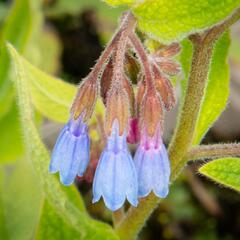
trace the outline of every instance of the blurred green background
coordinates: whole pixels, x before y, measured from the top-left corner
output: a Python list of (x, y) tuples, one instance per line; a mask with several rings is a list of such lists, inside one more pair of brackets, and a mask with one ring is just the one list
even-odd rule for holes
[[(47, 73), (60, 77), (66, 81), (76, 84), (88, 74), (117, 25), (117, 20), (124, 9), (119, 8), (115, 9), (111, 8), (99, 0), (43, 0), (39, 8), (40, 1), (32, 1), (32, 5), (25, 4), (23, 0), (9, 1), (0, 0), (0, 156), (0, 239), (9, 239), (16, 240), (35, 239), (39, 218), (38, 206), (41, 201), (38, 189), (38, 182), (30, 165), (25, 159), (25, 152), (14, 91), (11, 80), (11, 67), (9, 58), (4, 47), (6, 41), (11, 42), (31, 63)], [(191, 163), (187, 168), (170, 192), (169, 196), (154, 213), (139, 237), (144, 240), (165, 239), (177, 239), (181, 240), (192, 239), (196, 240), (205, 239), (213, 240), (218, 239), (229, 240), (240, 239), (240, 195), (233, 191), (219, 186), (194, 173), (201, 163)], [(231, 68), (231, 93), (228, 106), (220, 118), (207, 134), (204, 143), (232, 142), (240, 140), (240, 93), (240, 25), (238, 24), (232, 27), (232, 40), (229, 60)], [(102, 203), (91, 205), (91, 187), (92, 173), (90, 168), (87, 178), (76, 180), (77, 187), (82, 193), (88, 209), (94, 217), (111, 223), (111, 213), (104, 208)], [(36, 121), (44, 141), (50, 151), (62, 125), (46, 119), (36, 112)], [(177, 108), (165, 117), (167, 123), (165, 137), (166, 144), (174, 130)], [(56, 239), (74, 239), (74, 238), (63, 235)], [(95, 160), (100, 150), (96, 147)], [(52, 229), (57, 232), (59, 225)], [(181, 81), (181, 75), (177, 80)]]

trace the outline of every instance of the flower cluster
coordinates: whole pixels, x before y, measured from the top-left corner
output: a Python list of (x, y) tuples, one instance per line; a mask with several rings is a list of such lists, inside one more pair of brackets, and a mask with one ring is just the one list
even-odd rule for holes
[[(119, 29), (103, 52), (98, 61), (88, 76), (82, 81), (72, 107), (70, 119), (59, 135), (53, 151), (49, 169), (51, 173), (59, 172), (61, 181), (65, 186), (73, 183), (76, 176), (83, 176), (90, 159), (90, 147), (87, 122), (90, 118), (93, 112), (96, 100), (100, 94), (106, 109), (105, 123), (106, 143), (97, 165), (93, 181), (93, 202), (97, 202), (102, 197), (106, 205), (110, 210), (114, 211), (122, 207), (126, 199), (132, 206), (137, 206), (138, 198), (145, 197), (152, 191), (160, 198), (166, 197), (169, 191), (170, 165), (167, 152), (162, 140), (164, 109), (169, 110), (174, 106), (175, 100), (172, 86), (166, 74), (171, 75), (178, 73), (180, 69), (179, 65), (170, 58), (180, 51), (178, 43), (164, 47), (153, 54), (148, 54), (135, 32), (136, 22), (132, 14), (128, 12), (123, 15)], [(137, 148), (133, 158), (126, 143), (136, 144)], [(136, 94), (131, 83), (132, 78), (139, 83)]]

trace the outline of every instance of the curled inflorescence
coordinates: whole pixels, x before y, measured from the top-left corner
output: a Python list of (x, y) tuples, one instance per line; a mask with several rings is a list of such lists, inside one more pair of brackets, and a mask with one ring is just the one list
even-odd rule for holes
[[(106, 205), (110, 210), (114, 211), (122, 207), (126, 198), (133, 206), (137, 206), (139, 197), (145, 197), (152, 191), (160, 198), (166, 197), (169, 190), (170, 166), (167, 152), (162, 139), (164, 110), (170, 110), (175, 104), (175, 99), (173, 89), (167, 75), (176, 75), (180, 70), (179, 65), (171, 59), (180, 49), (177, 43), (166, 46), (151, 54), (147, 52), (135, 32), (136, 22), (132, 14), (128, 12), (122, 16), (120, 26), (89, 75), (82, 81), (72, 107), (69, 121), (63, 129), (59, 136), (53, 151), (50, 166), (50, 173), (60, 172), (60, 181), (65, 185), (69, 185), (73, 183), (76, 176), (83, 176), (90, 159), (90, 146), (87, 122), (92, 115), (97, 98), (101, 95), (106, 111), (105, 123), (106, 143), (97, 165), (93, 182), (93, 202), (97, 202), (102, 197)], [(126, 143), (137, 144), (137, 149), (133, 159)], [(138, 86), (135, 92), (132, 83), (133, 79)]]

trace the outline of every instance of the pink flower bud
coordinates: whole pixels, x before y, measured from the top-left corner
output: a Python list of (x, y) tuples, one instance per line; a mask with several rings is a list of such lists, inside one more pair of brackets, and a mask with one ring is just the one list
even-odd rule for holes
[(173, 44), (164, 47), (157, 51), (155, 55), (159, 57), (165, 58), (169, 58), (170, 56), (170, 58), (176, 55), (180, 52), (181, 49), (179, 44), (177, 43), (171, 43)]
[(121, 86), (118, 86), (114, 87), (114, 85), (108, 93), (107, 100), (107, 111), (106, 126), (105, 124), (107, 134), (110, 135), (112, 131), (112, 126), (115, 119), (117, 119), (119, 124), (119, 133), (121, 136), (126, 128), (129, 117), (129, 103), (128, 96), (124, 88), (121, 88)]
[(165, 73), (169, 75), (174, 75), (178, 74), (181, 70), (181, 69), (180, 65), (176, 62), (172, 60), (163, 60), (159, 62), (160, 69)]
[(127, 138), (127, 142), (131, 144), (135, 144), (139, 142), (140, 135), (139, 130), (138, 123), (138, 119), (136, 118), (130, 118), (129, 121), (129, 130)]
[(133, 88), (128, 78), (126, 77), (128, 76), (124, 76), (123, 81), (123, 87), (126, 92), (128, 96), (130, 107), (131, 114), (134, 115), (134, 111), (135, 99)]
[(83, 112), (84, 119), (82, 120), (87, 121), (91, 117), (93, 110), (98, 94), (98, 83), (95, 81), (90, 81), (90, 79), (86, 79), (80, 86), (76, 97), (74, 101), (72, 106), (71, 111), (73, 114), (74, 119), (77, 119)]
[(142, 78), (139, 82), (137, 91), (136, 102), (136, 109), (137, 115), (139, 115), (141, 108), (141, 106), (144, 94), (145, 94), (145, 83), (143, 79)]
[(153, 65), (152, 68), (154, 76), (156, 88), (160, 95), (162, 100), (165, 107), (168, 111), (174, 107), (176, 102), (175, 100), (174, 91), (171, 83), (169, 79), (162, 74), (156, 65)]
[(146, 127), (147, 134), (150, 136), (153, 136), (155, 132), (155, 131), (159, 124), (162, 128), (163, 118), (163, 111), (161, 101), (158, 93), (156, 92), (150, 92), (146, 94), (145, 94), (143, 99), (142, 104), (140, 115), (140, 127), (142, 130), (143, 126), (147, 126)]
[(101, 96), (103, 100), (104, 104), (106, 104), (107, 98), (107, 92), (110, 90), (112, 82), (113, 70), (113, 66), (112, 59), (110, 59), (105, 68), (102, 75), (101, 80)]

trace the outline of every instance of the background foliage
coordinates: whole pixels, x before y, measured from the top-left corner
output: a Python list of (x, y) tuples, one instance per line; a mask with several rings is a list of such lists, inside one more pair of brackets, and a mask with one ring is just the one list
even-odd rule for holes
[[(102, 203), (92, 205), (89, 181), (76, 179), (76, 186), (62, 187), (56, 177), (48, 173), (49, 155), (59, 129), (58, 123), (67, 122), (69, 109), (77, 88), (76, 84), (85, 76), (101, 52), (102, 48), (113, 32), (121, 12), (130, 8), (136, 17), (144, 39), (152, 39), (167, 43), (180, 40), (182, 48), (179, 58), (184, 72), (176, 79), (176, 86), (181, 85), (181, 92), (178, 97), (180, 110), (185, 96), (193, 51), (192, 45), (187, 37), (192, 33), (200, 32), (222, 21), (240, 5), (239, 0), (217, 1), (159, 0), (155, 1), (115, 0), (105, 0), (109, 5), (122, 7), (112, 8), (99, 0), (60, 0), (54, 1), (17, 0), (0, 2), (0, 130), (1, 134), (0, 147), (0, 239), (12, 240), (39, 239), (119, 239), (111, 226), (111, 214), (104, 208)], [(213, 180), (209, 182), (203, 177), (192, 174), (199, 168), (198, 163), (190, 165), (172, 188), (170, 195), (160, 206), (151, 218), (149, 223), (140, 236), (141, 239), (211, 239), (240, 239), (239, 217), (240, 213), (240, 198), (237, 192), (223, 188), (218, 188), (212, 181), (239, 191), (240, 158), (222, 158), (207, 163), (200, 168), (199, 172)], [(194, 134), (193, 146), (199, 145), (202, 140), (206, 143), (239, 140), (240, 132), (239, 125), (235, 127), (239, 134), (225, 138), (220, 134), (214, 124), (226, 107), (229, 100), (230, 68), (239, 74), (240, 64), (239, 45), (240, 32), (235, 30), (236, 35), (228, 31), (215, 43), (206, 86)], [(99, 99), (96, 108), (96, 113), (90, 123), (94, 127), (91, 133), (94, 141), (95, 126), (105, 111)], [(239, 76), (232, 77), (239, 87)], [(165, 121), (170, 124), (169, 119), (176, 118), (176, 113)], [(237, 97), (238, 115), (239, 118), (239, 93)], [(166, 131), (166, 141), (171, 133)], [(225, 122), (227, 126), (232, 122)]]

